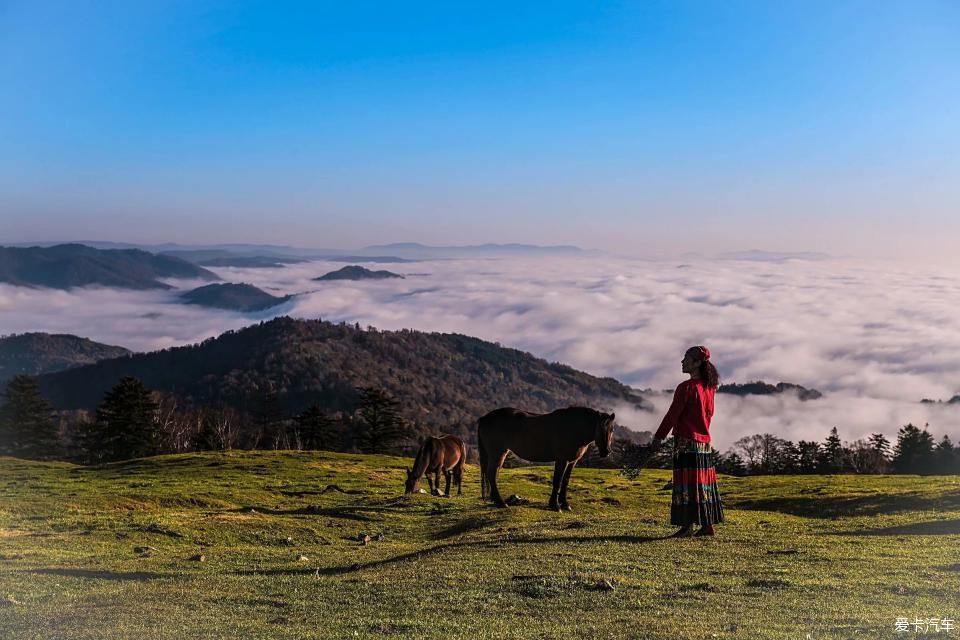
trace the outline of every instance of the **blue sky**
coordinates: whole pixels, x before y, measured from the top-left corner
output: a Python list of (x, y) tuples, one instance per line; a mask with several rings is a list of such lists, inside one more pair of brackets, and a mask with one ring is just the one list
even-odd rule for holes
[(960, 227), (960, 4), (953, 2), (867, 2), (395, 3), (25, 2), (0, 0), (0, 242), (82, 238), (144, 242), (267, 242), (338, 248), (397, 241), (461, 244), (488, 242), (568, 243), (646, 256), (759, 248), (879, 256), (954, 254)]

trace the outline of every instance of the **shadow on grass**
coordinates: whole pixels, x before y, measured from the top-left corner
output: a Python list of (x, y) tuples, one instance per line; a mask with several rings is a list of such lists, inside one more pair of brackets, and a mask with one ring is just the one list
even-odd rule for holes
[(469, 517), (449, 526), (433, 533), (434, 539), (446, 539), (475, 531), (496, 525), (498, 522), (492, 522), (486, 518), (478, 517)]
[(165, 576), (161, 574), (150, 572), (120, 572), (89, 570), (82, 569), (52, 568), (48, 569), (37, 569), (24, 572), (35, 574), (96, 579), (112, 581), (145, 581), (164, 578)]
[[(348, 505), (329, 507), (322, 507), (318, 505), (311, 505), (290, 509), (275, 509), (268, 507), (248, 505), (232, 511), (240, 513), (257, 513), (265, 515), (290, 516), (301, 515), (312, 515), (347, 519), (367, 522), (380, 520), (377, 514), (386, 513), (408, 513), (410, 509), (418, 507), (416, 503), (404, 498), (395, 498), (385, 503), (379, 504), (370, 504)], [(445, 512), (452, 507), (438, 507), (436, 502), (433, 506), (434, 511), (441, 509)]]
[(876, 529), (867, 529), (856, 531), (844, 532), (840, 535), (877, 536), (916, 535), (955, 535), (960, 534), (960, 519), (954, 520), (933, 521)]
[(269, 569), (260, 571), (252, 570), (242, 570), (235, 573), (239, 575), (261, 575), (266, 576), (289, 575), (302, 575), (335, 576), (368, 569), (373, 569), (410, 560), (416, 560), (450, 550), (472, 548), (499, 548), (508, 545), (563, 543), (581, 543), (614, 542), (636, 544), (669, 539), (670, 536), (657, 537), (624, 535), (615, 535), (611, 536), (599, 536), (539, 537), (535, 538), (507, 537), (500, 539), (477, 541), (465, 541), (440, 544), (420, 550), (362, 564), (356, 563), (346, 566), (331, 567), (311, 569)]
[(363, 512), (367, 511), (381, 511), (386, 509), (375, 507), (356, 506), (324, 507), (309, 505), (304, 507), (293, 509), (272, 509), (267, 507), (247, 506), (232, 511), (240, 513), (254, 513), (266, 515), (283, 516), (309, 515), (316, 516), (321, 516), (367, 522), (379, 521), (378, 517)]
[(901, 494), (875, 494), (864, 496), (838, 497), (800, 497), (747, 500), (732, 498), (724, 499), (725, 503), (736, 509), (780, 512), (804, 517), (829, 519), (844, 516), (864, 516), (933, 509), (948, 510), (960, 509), (960, 492), (953, 492), (936, 496), (932, 496), (915, 493)]

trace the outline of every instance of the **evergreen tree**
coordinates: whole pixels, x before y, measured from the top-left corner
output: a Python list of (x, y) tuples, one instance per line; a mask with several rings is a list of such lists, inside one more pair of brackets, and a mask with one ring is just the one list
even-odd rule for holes
[(885, 460), (889, 461), (891, 455), (890, 442), (883, 434), (877, 433), (871, 435), (868, 441), (872, 448)]
[(4, 396), (4, 402), (0, 409), (0, 453), (31, 458), (49, 458), (59, 454), (58, 422), (52, 409), (42, 395), (35, 379), (26, 375), (17, 375), (8, 381)]
[(844, 469), (844, 449), (841, 440), (839, 436), (837, 427), (833, 427), (829, 435), (822, 446), (821, 453), (818, 463), (818, 470), (822, 473), (841, 473)]
[(130, 377), (125, 377), (107, 393), (96, 413), (96, 421), (91, 424), (85, 435), (85, 448), (91, 461), (113, 461), (148, 456), (159, 452), (159, 434), (155, 419), (157, 406), (147, 389), (140, 380)]
[(737, 476), (742, 476), (747, 474), (747, 469), (743, 460), (739, 454), (734, 451), (730, 451), (720, 456), (716, 466), (717, 472)]
[(820, 443), (813, 441), (804, 441), (802, 440), (797, 443), (797, 472), (804, 474), (812, 474), (817, 473), (819, 462), (822, 455)]
[(772, 452), (770, 467), (770, 473), (787, 474), (793, 474), (799, 472), (800, 452), (798, 446), (791, 441), (774, 437), (775, 443)]
[(263, 448), (282, 449), (289, 448), (289, 440), (284, 421), (284, 415), (279, 396), (272, 382), (268, 381), (259, 387), (254, 399), (253, 413), (253, 420), (256, 431), (255, 436), (254, 448)]
[(953, 474), (958, 472), (957, 465), (957, 453), (949, 437), (945, 434), (940, 442), (934, 447), (933, 454), (933, 464), (934, 472), (938, 474)]
[(319, 404), (314, 403), (307, 410), (297, 416), (296, 421), (304, 447), (308, 449), (332, 450), (337, 444), (336, 422), (324, 414)]
[(923, 431), (911, 423), (902, 427), (898, 433), (898, 440), (894, 452), (892, 463), (895, 472), (901, 473), (932, 474), (934, 439), (924, 427)]
[(360, 395), (357, 412), (362, 426), (359, 436), (359, 444), (362, 451), (369, 453), (381, 453), (389, 451), (401, 441), (406, 435), (405, 424), (398, 411), (399, 403), (382, 390), (375, 388), (369, 387), (358, 389)]

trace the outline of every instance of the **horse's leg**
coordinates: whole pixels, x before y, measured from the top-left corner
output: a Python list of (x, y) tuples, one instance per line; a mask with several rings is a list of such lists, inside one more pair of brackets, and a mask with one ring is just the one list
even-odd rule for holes
[(440, 468), (439, 467), (434, 471), (435, 487), (436, 491), (435, 495), (441, 496), (439, 486), (440, 488)]
[(488, 464), (488, 460), (486, 452), (481, 441), (478, 444), (478, 454), (480, 471), (481, 499), (485, 501), (488, 496), (488, 479), (487, 474)]
[(463, 464), (458, 464), (454, 469), (454, 478), (457, 484), (458, 496), (462, 495), (462, 486), (463, 468)]
[(445, 478), (445, 496), (449, 498), (452, 478), (453, 474), (451, 470), (447, 470), (444, 472)]
[(572, 511), (569, 503), (567, 499), (567, 491), (569, 482), (573, 469), (576, 465), (578, 461), (574, 461), (567, 463), (563, 475), (560, 489), (559, 502), (561, 509), (568, 511)]
[(434, 486), (433, 481), (429, 472), (427, 473), (426, 473), (424, 477), (425, 477), (428, 483), (428, 485), (430, 489), (430, 494), (433, 495), (434, 493)]
[(549, 504), (549, 508), (556, 511), (561, 511), (561, 505), (558, 499), (560, 494), (561, 485), (566, 467), (567, 462), (557, 460), (555, 464), (555, 468), (553, 477), (551, 493)]
[(490, 490), (490, 498), (497, 506), (504, 507), (508, 506), (503, 499), (499, 491), (497, 480), (498, 472), (509, 452), (505, 451), (496, 457), (490, 456), (488, 460), (487, 476)]

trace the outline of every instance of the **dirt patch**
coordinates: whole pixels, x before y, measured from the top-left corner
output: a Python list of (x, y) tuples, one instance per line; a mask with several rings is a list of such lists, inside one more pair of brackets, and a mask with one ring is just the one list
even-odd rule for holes
[(780, 579), (755, 579), (746, 582), (746, 586), (755, 588), (766, 589), (783, 589), (788, 588), (792, 585), (787, 581)]

